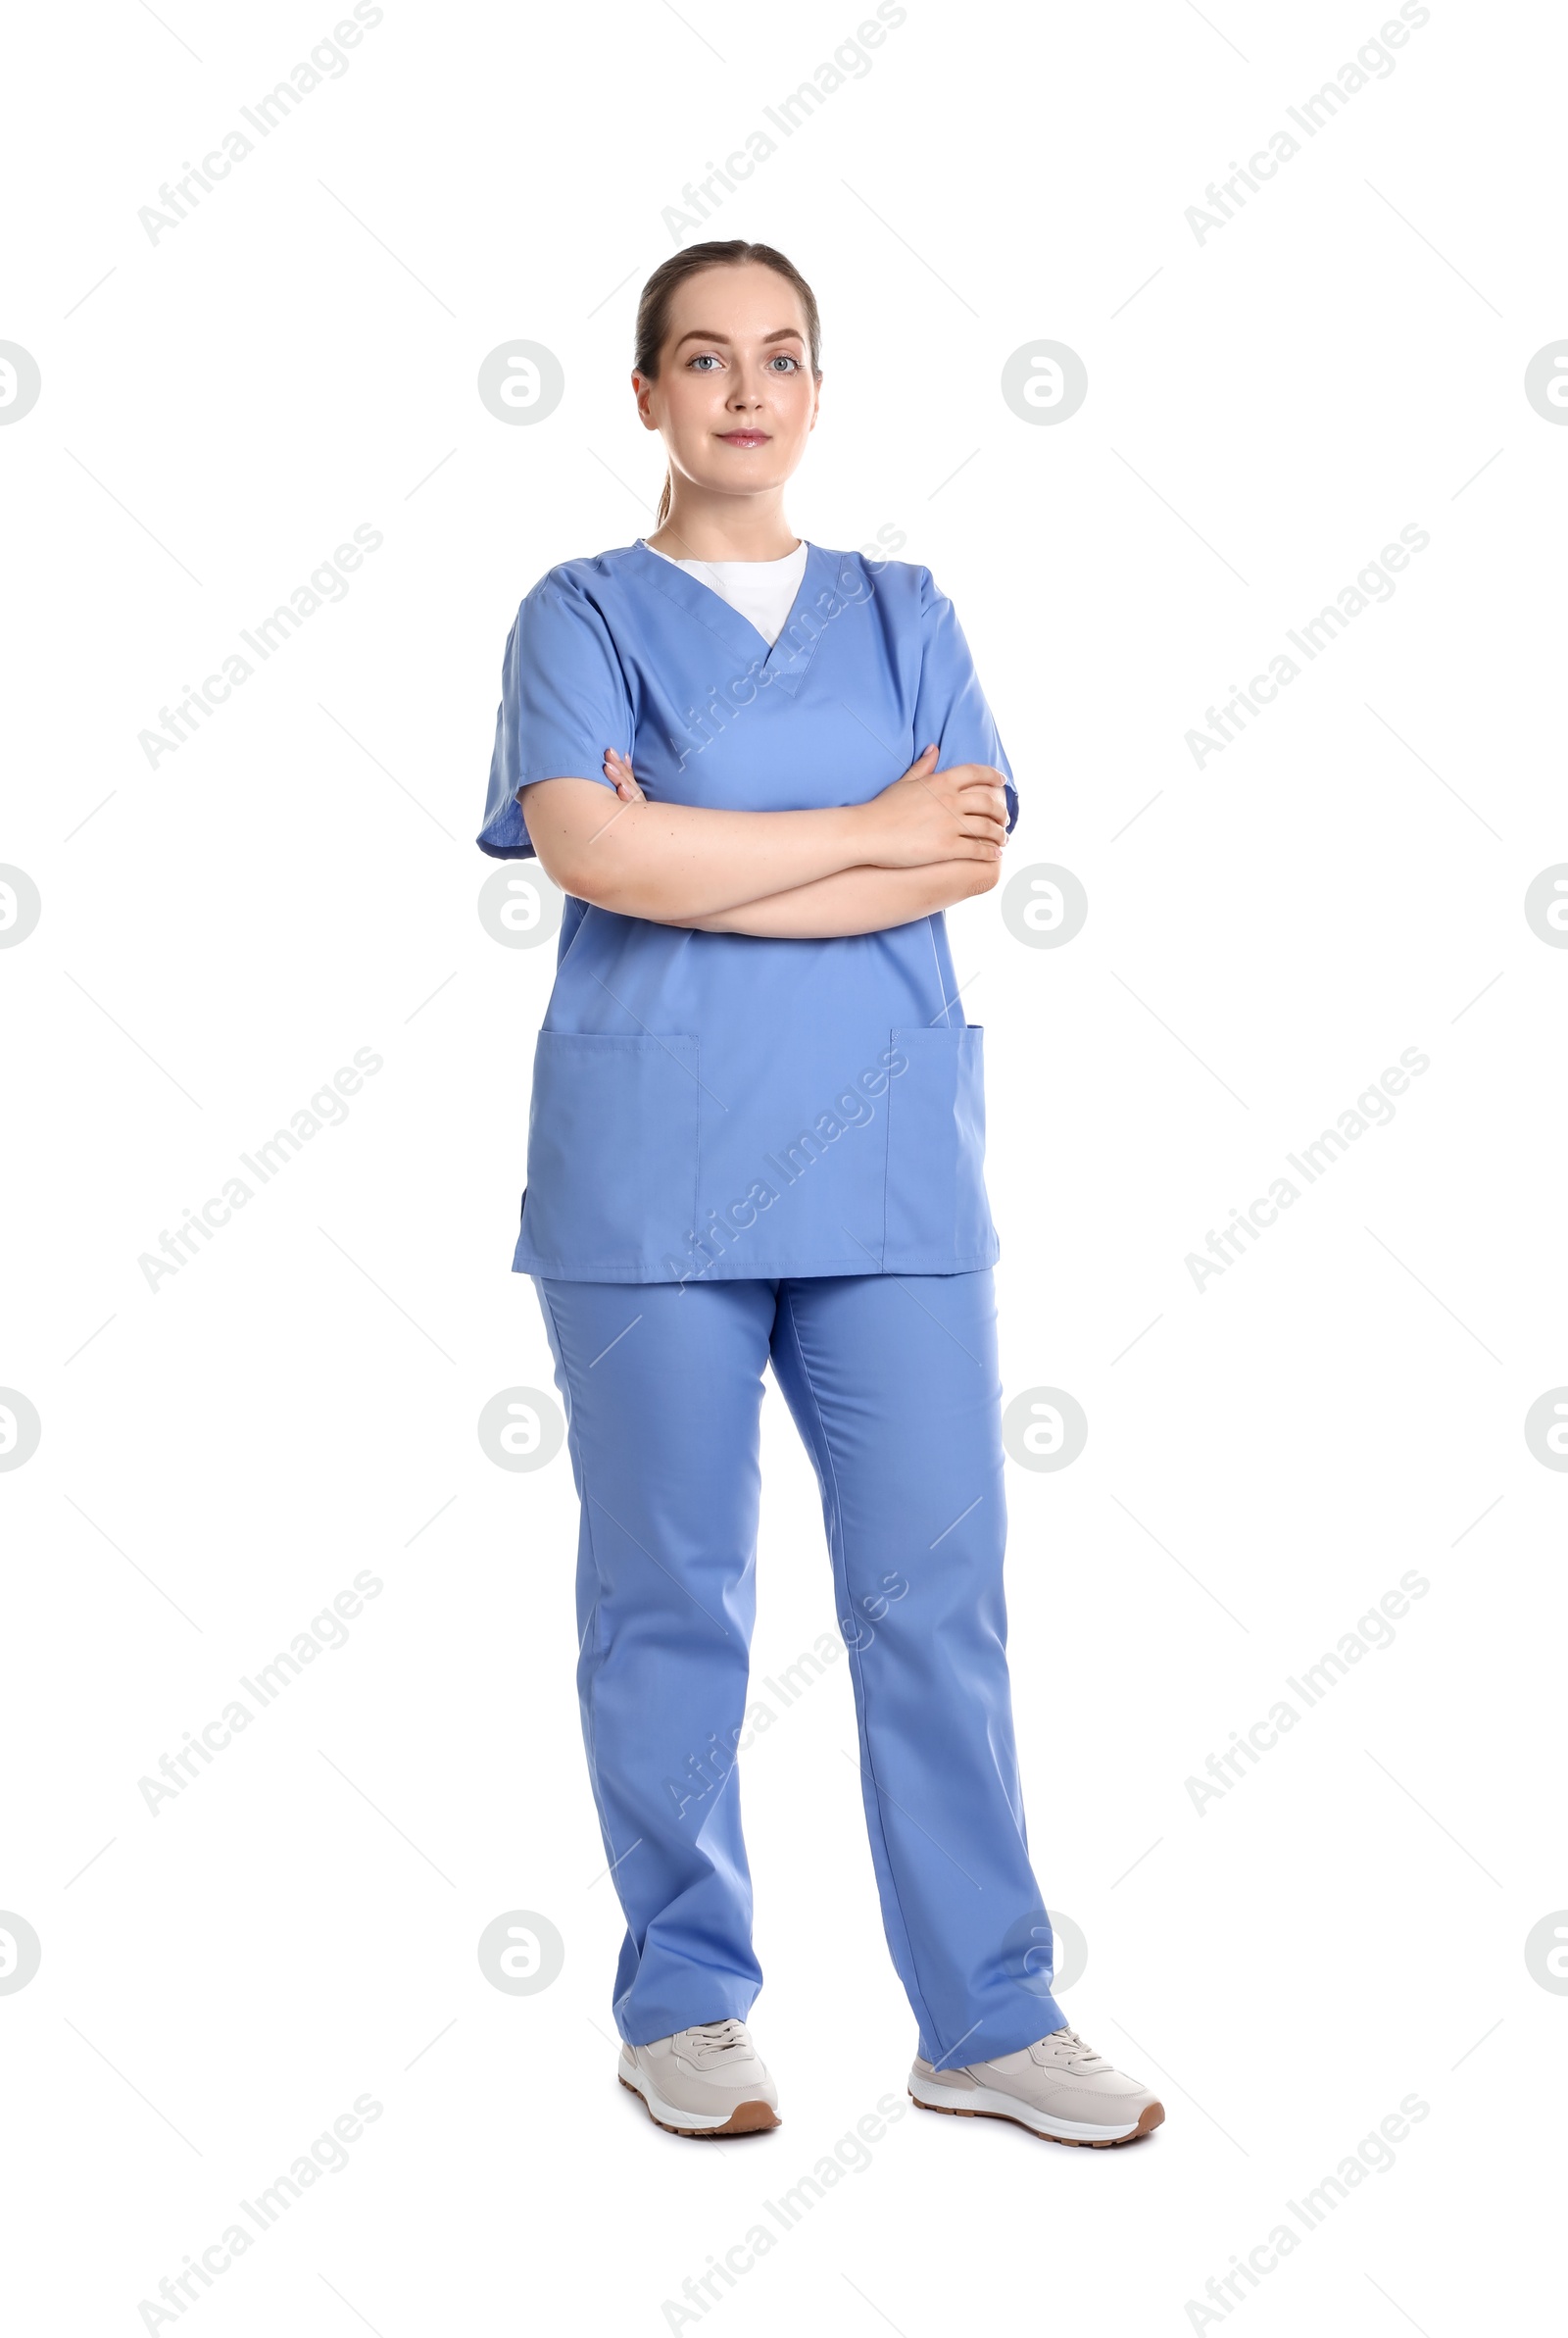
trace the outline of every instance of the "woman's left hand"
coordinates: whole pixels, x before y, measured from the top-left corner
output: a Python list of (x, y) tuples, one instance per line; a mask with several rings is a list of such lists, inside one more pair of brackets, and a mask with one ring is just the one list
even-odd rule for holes
[(627, 803), (647, 801), (644, 793), (634, 776), (629, 762), (613, 749), (606, 751), (604, 762), (605, 775), (611, 779), (621, 801)]

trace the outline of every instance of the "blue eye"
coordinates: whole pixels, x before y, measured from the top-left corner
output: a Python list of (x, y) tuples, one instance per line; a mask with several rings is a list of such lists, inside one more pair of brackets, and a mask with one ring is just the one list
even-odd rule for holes
[(793, 371), (798, 371), (800, 361), (786, 353), (778, 353), (772, 362), (786, 367)]
[(693, 366), (704, 366), (710, 363), (716, 366), (720, 362), (714, 353), (704, 353), (695, 357), (690, 361)]

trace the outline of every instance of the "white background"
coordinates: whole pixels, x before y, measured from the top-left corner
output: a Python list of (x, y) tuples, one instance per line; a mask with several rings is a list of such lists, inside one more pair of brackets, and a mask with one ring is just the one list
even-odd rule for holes
[[(1564, 1479), (1527, 1450), (1525, 1411), (1563, 1380), (1563, 954), (1526, 923), (1526, 885), (1566, 856), (1560, 715), (1564, 431), (1524, 398), (1528, 359), (1561, 334), (1561, 17), (1448, 2), (1233, 220), (1199, 242), (1183, 215), (1378, 31), (1377, 6), (943, 10), (926, 0), (699, 231), (776, 242), (811, 280), (825, 319), (823, 418), (788, 506), (799, 532), (840, 547), (893, 525), (957, 603), (1025, 799), (1007, 868), (1067, 867), (1091, 902), (1074, 942), (1026, 947), (992, 894), (951, 920), (970, 1019), (985, 1022), (1006, 1392), (1065, 1388), (1088, 1412), (1088, 1448), (1059, 1473), (1009, 1467), (1011, 1650), (1031, 1840), (1048, 1895), (1088, 1936), (1071, 2019), (1167, 2102), (1163, 2131), (1117, 2154), (1049, 2149), (1007, 2126), (908, 2114), (701, 2317), (662, 2310), (906, 2077), (913, 2027), (882, 1946), (840, 1665), (760, 1737), (742, 1770), (766, 1986), (753, 2019), (786, 2114), (771, 2137), (705, 2149), (659, 2134), (614, 2082), (610, 1989), (620, 1929), (587, 1791), (572, 1680), (575, 1509), (567, 1460), (509, 1474), (479, 1448), (481, 1406), (551, 1371), (531, 1285), (511, 1273), (532, 1047), (555, 952), (502, 947), (480, 923), (478, 828), (506, 629), (544, 569), (645, 531), (662, 472), (627, 386), (636, 289), (677, 238), (662, 214), (855, 31), (857, 9), (416, 7), (404, 0), (188, 219), (150, 241), (136, 214), (331, 29), (333, 9), (94, 0), (16, 24), (3, 153), (13, 259), (0, 329), (42, 368), (40, 402), (0, 439), (10, 519), (1, 591), (15, 675), (0, 856), (41, 890), (37, 931), (1, 957), (11, 1188), (0, 1378), (38, 1409), (39, 1450), (1, 1481), (8, 1820), (0, 1897), (42, 1940), (37, 1977), (0, 2002), (13, 2314), (29, 2331), (136, 2331), (139, 2310), (364, 2093), (384, 2107), (348, 2155), (179, 2317), (211, 2333), (714, 2328), (934, 2336), (968, 2320), (1138, 2334), (1207, 2326), (1186, 2311), (1412, 2092), (1431, 2114), (1234, 2312), (1259, 2331), (1524, 2328), (1545, 2284), (1567, 2006), (1526, 1969), (1526, 1934), (1566, 1901), (1558, 1777)], [(815, 1485), (770, 1391), (757, 1677), (833, 1628)], [(150, 770), (137, 735), (365, 522), (383, 547), (194, 737)], [(1413, 522), (1431, 546), (1235, 743), (1198, 770), (1183, 735)], [(362, 1046), (385, 1059), (351, 1108), (155, 1295), (137, 1263)], [(1199, 1291), (1185, 1263), (1408, 1047), (1431, 1069), (1242, 1260)], [(1185, 1784), (1412, 1567), (1431, 1589), (1298, 1727), (1200, 1816)], [(155, 1818), (137, 1786), (366, 1567), (381, 1596)], [(557, 353), (567, 392), (537, 427), (504, 427), (474, 391), (485, 353), (521, 336)], [(1090, 396), (1067, 423), (1031, 427), (1000, 396), (1004, 361), (1041, 337), (1081, 354)], [(547, 1915), (566, 1945), (553, 1987), (511, 1997), (479, 1970), (480, 1930), (508, 1910)]]

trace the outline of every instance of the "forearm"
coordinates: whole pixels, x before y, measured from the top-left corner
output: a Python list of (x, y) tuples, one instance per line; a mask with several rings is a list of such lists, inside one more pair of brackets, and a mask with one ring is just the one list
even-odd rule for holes
[(994, 887), (1000, 874), (999, 862), (954, 861), (896, 870), (861, 865), (707, 916), (666, 920), (704, 931), (741, 933), (765, 938), (831, 938), (884, 930), (917, 920)]
[[(644, 800), (626, 803), (592, 781), (564, 778), (534, 782), (519, 792), (530, 836), (547, 872), (566, 891), (613, 912), (658, 922), (687, 924), (765, 895), (787, 892), (855, 868), (866, 851), (862, 806), (776, 812), (732, 811)], [(579, 791), (592, 790), (592, 803)]]

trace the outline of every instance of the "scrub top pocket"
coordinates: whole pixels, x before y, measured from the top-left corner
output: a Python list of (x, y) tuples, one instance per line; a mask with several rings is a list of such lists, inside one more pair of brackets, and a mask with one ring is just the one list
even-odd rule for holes
[(983, 1025), (894, 1028), (891, 1043), (907, 1058), (907, 1069), (890, 1081), (884, 1271), (964, 1272), (996, 1260), (1000, 1249), (987, 1199), (983, 1168), (985, 1126)]
[(694, 1033), (606, 1034), (540, 1030), (536, 1044), (529, 1122), (527, 1179), (514, 1270), (592, 1279), (662, 1279), (670, 1257), (685, 1258), (696, 1210), (699, 1119), (698, 1039)]

